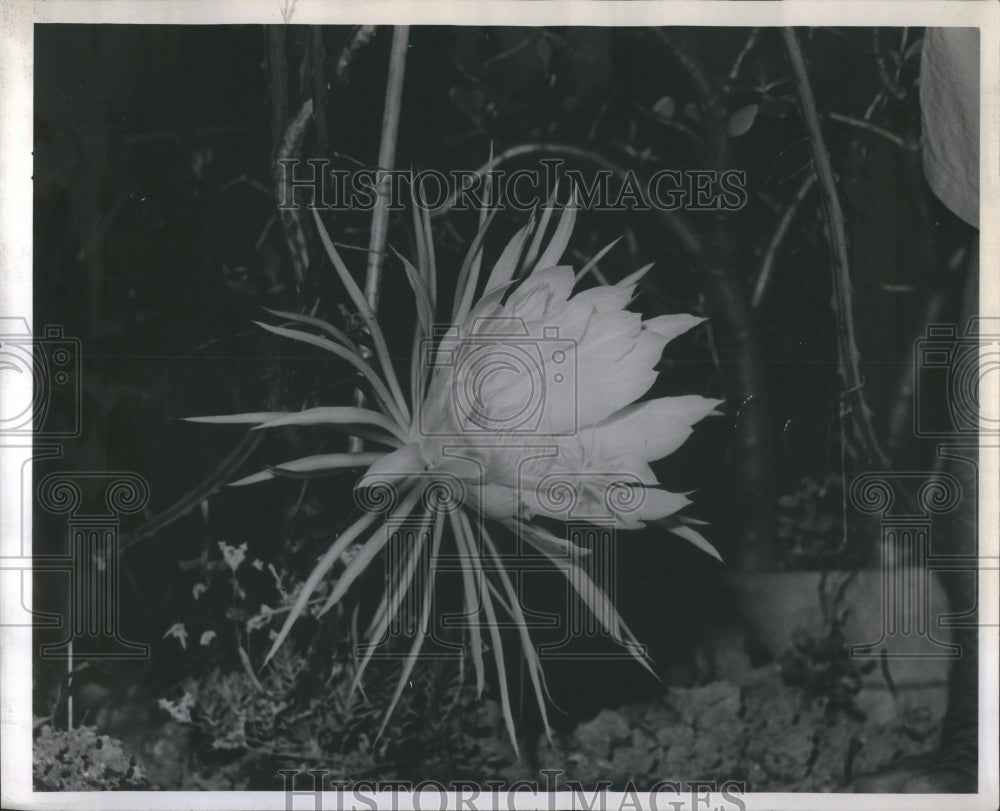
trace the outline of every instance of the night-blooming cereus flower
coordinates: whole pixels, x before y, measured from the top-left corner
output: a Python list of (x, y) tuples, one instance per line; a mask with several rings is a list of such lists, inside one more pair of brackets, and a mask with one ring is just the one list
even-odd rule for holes
[[(446, 536), (461, 559), (471, 655), (480, 692), (484, 683), (482, 627), (490, 633), (502, 708), (512, 742), (516, 745), (498, 623), (501, 608), (516, 624), (534, 693), (547, 728), (543, 675), (517, 592), (492, 533), (501, 525), (545, 554), (606, 631), (648, 668), (643, 652), (605, 592), (581, 564), (587, 550), (541, 526), (536, 518), (593, 522), (627, 531), (652, 521), (715, 556), (715, 551), (679, 511), (689, 503), (684, 495), (663, 490), (649, 464), (674, 452), (720, 401), (693, 395), (643, 400), (657, 378), (656, 368), (666, 343), (703, 320), (689, 315), (663, 315), (648, 319), (627, 309), (648, 266), (613, 284), (573, 290), (615, 244), (609, 245), (580, 270), (560, 264), (574, 225), (576, 210), (570, 203), (551, 230), (552, 205), (514, 234), (487, 274), (483, 273), (483, 239), (494, 215), (485, 213), (459, 273), (448, 326), (440, 328), (436, 265), (427, 212), (414, 208), (417, 263), (398, 257), (415, 296), (417, 313), (410, 372), (410, 399), (405, 398), (378, 321), (316, 214), (315, 220), (325, 250), (371, 335), (373, 362), (350, 337), (322, 319), (274, 311), (286, 326), (260, 325), (273, 333), (324, 349), (355, 367), (366, 386), (371, 407), (330, 406), (289, 413), (256, 413), (202, 418), (198, 421), (255, 424), (258, 429), (292, 425), (326, 425), (366, 439), (368, 451), (321, 454), (289, 462), (237, 482), (248, 484), (287, 474), (364, 468), (356, 484), (356, 501), (365, 508), (359, 518), (334, 541), (307, 578), (267, 658), (274, 654), (322, 581), (337, 564), (344, 566), (322, 609), (330, 609), (389, 542), (387, 527), (415, 514), (421, 526), (396, 584), (386, 591), (367, 631), (370, 645), (354, 676), (358, 685), (377, 643), (398, 613), (407, 590), (422, 587), (418, 629), (383, 724), (384, 729), (414, 666), (429, 627), (432, 586)], [(427, 555), (427, 583), (414, 585), (414, 572)]]

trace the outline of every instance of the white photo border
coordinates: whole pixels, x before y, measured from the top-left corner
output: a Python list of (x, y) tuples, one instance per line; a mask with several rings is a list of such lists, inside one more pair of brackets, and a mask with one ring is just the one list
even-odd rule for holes
[[(995, 2), (916, 0), (870, 0), (755, 2), (547, 0), (539, 3), (522, 0), (437, 0), (433, 2), (296, 0), (292, 24), (526, 25), (655, 26), (909, 26), (976, 27), (981, 30), (981, 159), (980, 306), (982, 316), (1000, 316), (1000, 6)], [(282, 0), (0, 0), (0, 271), (0, 316), (31, 319), (32, 295), (33, 24), (37, 23), (282, 24)], [(0, 788), (3, 808), (74, 809), (182, 808), (187, 809), (286, 809), (284, 792), (34, 792), (32, 787), (31, 628), (0, 626)], [(751, 793), (743, 796), (747, 809), (937, 809), (998, 807), (998, 592), (996, 571), (980, 571), (980, 792), (976, 795), (892, 795)], [(0, 442), (0, 555), (30, 555), (31, 533), (30, 515), (21, 527), (21, 470), (5, 462)], [(1000, 532), (1000, 449), (982, 444), (980, 459), (980, 556), (997, 557)], [(546, 795), (521, 792), (496, 795), (484, 793), (475, 807), (560, 809), (571, 807), (575, 798), (570, 792)], [(412, 795), (370, 795), (379, 808), (393, 800), (396, 808), (443, 808), (443, 798), (426, 795), (427, 804), (414, 804)], [(0, 621), (20, 609), (21, 594), (0, 592)], [(634, 808), (637, 795), (607, 792), (605, 802), (612, 808)], [(981, 391), (983, 410), (997, 414), (1000, 390)], [(323, 808), (338, 808), (336, 793), (323, 794)], [(31, 578), (24, 578), (23, 599), (30, 606)], [(667, 794), (658, 796), (658, 808), (671, 808)], [(649, 796), (638, 796), (642, 808), (650, 807)], [(721, 799), (715, 794), (707, 807), (719, 807)], [(457, 797), (451, 794), (448, 807), (456, 807)]]

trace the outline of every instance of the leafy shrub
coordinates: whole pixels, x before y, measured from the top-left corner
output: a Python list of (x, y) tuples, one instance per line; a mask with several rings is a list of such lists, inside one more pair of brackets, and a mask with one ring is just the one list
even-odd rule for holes
[[(854, 569), (864, 564), (871, 547), (868, 536), (856, 526), (856, 512), (846, 507), (841, 474), (831, 473), (823, 478), (804, 477), (797, 482), (794, 488), (779, 497), (777, 550), (779, 566), (787, 570), (824, 569)], [(845, 531), (845, 516), (848, 524)]]
[(121, 742), (106, 735), (99, 735), (94, 727), (81, 726), (69, 731), (58, 730), (44, 724), (34, 742), (34, 787), (38, 791), (139, 790), (151, 789), (143, 767), (134, 756), (128, 753)]
[[(481, 701), (459, 655), (427, 659), (414, 669), (400, 698), (391, 724), (379, 735), (386, 707), (397, 687), (401, 658), (372, 659), (362, 688), (351, 691), (357, 669), (356, 636), (346, 612), (333, 612), (321, 619), (315, 616), (333, 583), (324, 583), (303, 620), (303, 633), (279, 648), (266, 665), (260, 668), (261, 650), (275, 638), (276, 630), (302, 591), (302, 579), (248, 555), (246, 544), (218, 543), (219, 554), (197, 570), (193, 610), (164, 634), (186, 655), (196, 658), (201, 650), (225, 647), (230, 654), (219, 666), (198, 669), (158, 702), (162, 716), (190, 731), (191, 756), (177, 787), (222, 790), (282, 789), (281, 769), (328, 769), (328, 780), (440, 777), (443, 781), (458, 773), (482, 775), (485, 761), (492, 773), (516, 761), (510, 743), (502, 738), (503, 720), (496, 701)], [(400, 638), (397, 653), (405, 655), (409, 641)]]

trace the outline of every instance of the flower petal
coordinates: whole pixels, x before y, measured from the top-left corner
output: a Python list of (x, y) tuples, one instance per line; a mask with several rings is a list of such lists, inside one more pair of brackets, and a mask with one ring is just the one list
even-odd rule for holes
[(290, 416), (297, 412), (251, 412), (245, 413), (181, 418), (185, 421), (189, 422), (219, 424), (263, 424), (272, 420)]
[(669, 529), (670, 531), (718, 560), (722, 563), (723, 560), (720, 554), (710, 542), (702, 535), (691, 527), (679, 523)]
[(637, 509), (632, 512), (615, 512), (615, 518), (626, 524), (630, 524), (634, 521), (642, 522), (666, 517), (689, 505), (691, 501), (685, 495), (655, 488), (646, 488), (643, 494), (643, 498)]
[(286, 413), (257, 425), (253, 430), (268, 429), (276, 427), (333, 424), (351, 424), (374, 425), (387, 431), (403, 441), (407, 440), (406, 434), (400, 426), (382, 413), (363, 408), (348, 406), (315, 407), (292, 413)]
[(562, 257), (569, 242), (575, 222), (577, 213), (576, 195), (574, 190), (570, 203), (563, 208), (559, 221), (551, 239), (538, 259), (531, 272), (534, 274), (556, 265)]
[(424, 470), (426, 466), (421, 454), (421, 449), (419, 443), (411, 443), (383, 456), (370, 467), (361, 481), (369, 485), (376, 481), (380, 483), (391, 484), (414, 475)]
[(528, 224), (521, 228), (510, 240), (492, 269), (484, 289), (484, 294), (492, 291), (506, 286), (513, 278), (524, 244), (534, 227), (533, 216)]
[(657, 372), (647, 364), (618, 361), (581, 361), (578, 373), (579, 386), (578, 393), (577, 426), (584, 427), (596, 425), (637, 400), (651, 388), (657, 377)]
[(646, 462), (657, 460), (673, 452), (683, 444), (692, 432), (692, 425), (711, 414), (722, 401), (695, 395), (666, 397), (637, 404), (621, 411), (597, 426), (581, 431), (581, 442), (592, 452), (594, 459), (608, 459), (618, 457), (630, 457)]
[(594, 306), (598, 311), (623, 310), (631, 301), (634, 296), (636, 287), (639, 281), (651, 268), (653, 264), (648, 264), (613, 285), (598, 285), (583, 291), (574, 296), (573, 301), (581, 305)]
[(544, 321), (546, 313), (559, 307), (567, 302), (574, 286), (574, 272), (570, 266), (557, 266), (535, 273), (512, 293), (504, 305), (505, 315), (522, 319), (526, 322), (532, 321)]
[(662, 336), (668, 342), (708, 319), (688, 314), (667, 314), (643, 321), (643, 328)]
[(594, 312), (589, 321), (586, 331), (580, 343), (581, 357), (591, 360), (619, 361), (629, 354), (636, 340), (643, 330), (643, 323), (640, 314), (625, 311), (618, 312)]
[(550, 301), (543, 314), (541, 321), (532, 322), (528, 324), (530, 334), (537, 337), (555, 332), (559, 340), (569, 340), (580, 342), (584, 337), (594, 312), (590, 306), (577, 306), (573, 298), (561, 304), (554, 304)]
[(599, 285), (579, 292), (571, 300), (575, 305), (590, 307), (599, 312), (614, 311), (622, 311), (631, 300), (634, 292), (634, 287), (622, 287), (618, 285)]
[(380, 459), (384, 454), (378, 452), (368, 453), (360, 452), (358, 453), (337, 453), (317, 455), (302, 458), (278, 465), (271, 469), (259, 472), (230, 483), (232, 487), (248, 485), (272, 479), (283, 473), (300, 474), (321, 471), (332, 471), (345, 468), (367, 467)]

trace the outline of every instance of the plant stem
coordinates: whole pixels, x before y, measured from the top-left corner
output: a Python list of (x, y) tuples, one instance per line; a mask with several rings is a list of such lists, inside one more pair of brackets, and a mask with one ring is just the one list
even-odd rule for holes
[[(384, 173), (377, 186), (377, 195), (371, 227), (364, 293), (373, 313), (377, 313), (389, 217), (389, 172), (394, 168), (396, 152), (409, 30), (409, 26), (394, 26), (393, 32), (377, 169)], [(363, 447), (363, 440), (359, 437), (352, 437), (349, 444), (349, 452), (359, 452)], [(358, 405), (363, 404), (363, 394), (359, 389), (355, 398)]]
[(368, 260), (364, 293), (373, 311), (377, 311), (388, 224), (389, 184), (388, 172), (394, 169), (409, 30), (409, 26), (394, 26), (383, 118), (381, 140), (378, 158), (378, 170), (387, 173), (379, 180), (370, 236)]
[(887, 464), (887, 459), (876, 438), (871, 419), (872, 414), (865, 400), (853, 320), (852, 293), (844, 219), (834, 177), (802, 51), (793, 28), (784, 28), (783, 33), (792, 68), (797, 80), (801, 108), (813, 156), (813, 164), (819, 185), (827, 226), (827, 236), (831, 257), (840, 372), (845, 389), (844, 395), (850, 404), (856, 436), (871, 459), (883, 466)]
[(918, 149), (918, 144), (907, 142), (901, 137), (883, 128), (873, 124), (868, 121), (858, 119), (845, 115), (837, 113), (828, 113), (827, 116), (830, 120), (850, 126), (873, 134), (886, 140), (901, 149)]
[(73, 691), (76, 685), (72, 682), (74, 661), (73, 656), (73, 641), (71, 636), (68, 645), (67, 672), (68, 677), (67, 682), (68, 687), (67, 694), (67, 730), (73, 731), (73, 717), (74, 713), (73, 706)]
[(816, 178), (814, 174), (808, 174), (800, 185), (795, 197), (785, 209), (765, 253), (753, 292), (751, 303), (752, 308), (756, 309), (762, 301), (773, 272), (774, 266), (778, 251), (786, 236), (795, 217), (815, 183)]
[(323, 29), (319, 26), (312, 26), (311, 59), (313, 74), (313, 96), (314, 118), (316, 127), (317, 141), (322, 154), (326, 154), (329, 150), (329, 139), (327, 130), (326, 107), (326, 58), (323, 37)]
[(755, 46), (759, 38), (761, 30), (759, 27), (755, 27), (751, 31), (741, 50), (733, 64), (728, 77), (730, 81), (737, 81), (744, 60)]

